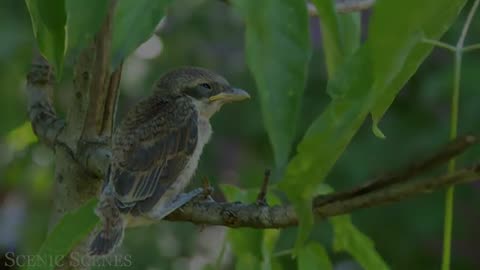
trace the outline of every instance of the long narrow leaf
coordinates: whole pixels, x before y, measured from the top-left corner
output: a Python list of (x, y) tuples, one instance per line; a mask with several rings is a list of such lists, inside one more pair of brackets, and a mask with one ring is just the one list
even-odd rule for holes
[(111, 64), (114, 69), (119, 63), (152, 35), (156, 27), (165, 14), (165, 9), (171, 0), (122, 0), (117, 2), (116, 10), (114, 19), (113, 30), (112, 53)]
[(375, 249), (373, 241), (355, 227), (351, 221), (350, 216), (346, 215), (332, 218), (330, 220), (333, 227), (333, 247), (336, 252), (344, 251), (352, 255), (355, 259), (362, 267), (364, 269), (387, 270), (389, 268)]
[(259, 93), (264, 122), (272, 145), (277, 166), (285, 166), (295, 133), (296, 124), (305, 85), (307, 66), (311, 53), (311, 49), (309, 36), (308, 17), (306, 6), (303, 1), (291, 0), (282, 1), (272, 0), (235, 0), (235, 4), (244, 16), (246, 23), (246, 49), (248, 65), (254, 76)]
[(66, 35), (65, 30), (66, 18), (65, 5), (64, 0), (47, 0), (43, 1), (37, 0), (25, 0), (31, 18), (33, 31), (41, 54), (47, 59), (49, 63), (53, 65), (58, 79), (60, 79), (63, 69), (63, 64), (65, 52)]

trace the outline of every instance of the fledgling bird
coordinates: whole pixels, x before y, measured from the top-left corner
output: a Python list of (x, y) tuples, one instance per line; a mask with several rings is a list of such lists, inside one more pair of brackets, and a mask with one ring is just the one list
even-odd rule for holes
[(206, 69), (195, 67), (185, 67), (168, 72), (155, 83), (153, 95), (140, 102), (129, 111), (114, 133), (112, 143), (112, 160), (96, 211), (102, 222), (102, 227), (90, 244), (90, 255), (107, 255), (121, 243), (126, 225), (136, 218), (156, 220), (161, 219), (199, 194), (202, 189), (197, 189), (187, 193), (182, 193), (183, 189), (187, 186), (195, 171), (204, 146), (209, 141), (212, 131), (209, 119), (226, 103), (248, 99), (250, 95), (243, 90), (231, 87), (224, 78)]

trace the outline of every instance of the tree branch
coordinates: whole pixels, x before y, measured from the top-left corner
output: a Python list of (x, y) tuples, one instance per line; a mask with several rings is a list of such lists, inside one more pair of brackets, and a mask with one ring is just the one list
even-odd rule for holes
[[(224, 226), (233, 227), (270, 228), (280, 228), (294, 226), (298, 224), (298, 218), (292, 206), (275, 206), (271, 207), (255, 203), (250, 204), (236, 203), (198, 202), (192, 202), (177, 210), (165, 218), (165, 220), (190, 222), (196, 224), (220, 225)], [(398, 201), (455, 184), (466, 183), (480, 179), (480, 166), (478, 165), (467, 169), (461, 170), (454, 174), (439, 177), (431, 178), (421, 181), (415, 181), (400, 183), (378, 190), (344, 199), (333, 201), (319, 205), (313, 204), (313, 211), (319, 219), (349, 213), (355, 210), (369, 207), (382, 205)], [(314, 201), (322, 197), (318, 196)]]
[[(401, 200), (455, 184), (470, 182), (480, 178), (480, 165), (475, 166), (459, 171), (455, 174), (431, 178), (424, 180), (415, 180), (411, 179), (422, 173), (447, 162), (452, 158), (462, 153), (479, 141), (477, 137), (469, 135), (457, 139), (447, 144), (431, 156), (415, 163), (398, 172), (380, 178), (368, 184), (348, 191), (318, 196), (312, 201), (312, 211), (321, 218), (344, 214), (363, 208), (381, 205)], [(221, 225), (231, 227), (276, 228), (295, 226), (298, 222), (297, 216), (292, 206), (276, 206), (270, 207), (264, 204), (252, 203), (253, 204), (233, 203), (201, 202), (196, 201), (188, 204), (164, 218), (171, 221), (185, 221), (198, 224)]]
[(79, 92), (84, 91), (85, 93), (82, 103), (87, 105), (84, 109), (83, 118), (76, 122), (83, 123), (79, 127), (81, 136), (77, 142), (78, 154), (80, 163), (94, 176), (98, 178), (103, 178), (107, 167), (110, 161), (111, 153), (109, 149), (109, 141), (112, 134), (117, 102), (119, 94), (119, 87), (123, 63), (113, 71), (110, 68), (111, 51), (112, 23), (115, 10), (116, 0), (110, 0), (108, 12), (104, 22), (100, 31), (96, 34), (94, 43), (92, 47), (84, 52), (76, 65), (77, 69), (75, 80), (80, 82)]
[(65, 122), (57, 117), (55, 110), (52, 104), (53, 86), (55, 80), (54, 77), (54, 73), (52, 69), (45, 59), (37, 52), (32, 61), (32, 67), (27, 76), (28, 115), (31, 122), (33, 130), (39, 139), (41, 141), (53, 149), (57, 143), (57, 140), (65, 125)]
[(111, 0), (105, 20), (100, 30), (95, 36), (94, 45), (95, 58), (91, 67), (91, 74), (92, 78), (90, 86), (89, 96), (89, 100), (81, 138), (84, 141), (96, 141), (102, 132), (102, 127), (106, 126), (104, 117), (105, 105), (109, 102), (106, 100), (109, 95), (109, 86), (110, 82), (109, 78), (110, 74), (110, 57), (112, 34), (112, 25), (116, 2), (115, 0)]

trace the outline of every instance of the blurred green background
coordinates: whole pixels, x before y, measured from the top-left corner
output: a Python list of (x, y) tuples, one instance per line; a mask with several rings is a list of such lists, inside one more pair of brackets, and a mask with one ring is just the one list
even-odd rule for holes
[[(272, 153), (261, 119), (260, 107), (252, 77), (246, 67), (244, 56), (243, 23), (239, 15), (220, 1), (178, 0), (168, 9), (169, 18), (158, 25), (158, 36), (154, 36), (129, 57), (124, 66), (118, 119), (122, 118), (126, 110), (136, 101), (150, 92), (150, 86), (165, 70), (182, 65), (203, 66), (217, 71), (227, 77), (233, 85), (250, 90), (252, 101), (225, 107), (213, 120), (214, 135), (202, 158), (194, 185), (199, 185), (201, 177), (208, 176), (216, 187), (220, 183), (230, 183), (246, 188), (260, 185), (264, 168), (273, 166)], [(30, 21), (24, 2), (17, 0), (1, 0), (0, 9), (0, 87), (0, 250), (12, 250), (24, 254), (34, 254), (46, 236), (53, 196), (53, 153), (37, 142), (27, 121), (24, 86), (34, 44)], [(426, 154), (440, 145), (448, 138), (450, 96), (452, 76), (452, 55), (448, 52), (436, 49), (401, 92), (379, 126), (388, 138), (382, 141), (372, 134), (368, 119), (328, 177), (327, 182), (336, 189), (348, 188), (393, 169), (400, 168)], [(441, 259), (444, 192), (437, 192), (392, 205), (358, 211), (353, 214), (353, 222), (374, 241), (377, 249), (392, 269), (439, 269)], [(214, 263), (224, 243), (226, 229), (219, 227), (200, 228), (189, 224), (174, 224), (166, 222), (154, 226), (129, 230), (121, 253), (132, 255), (133, 269), (201, 269), (207, 263)], [(478, 245), (480, 238), (479, 183), (459, 186), (456, 190), (452, 269), (480, 269)], [(318, 18), (311, 18), (311, 34), (314, 48), (297, 136), (297, 141), (311, 122), (323, 109), (330, 99), (325, 92), (326, 74)], [(459, 133), (480, 133), (480, 77), (480, 50), (467, 55), (464, 59), (461, 88), (461, 101)], [(66, 111), (66, 98), (72, 86), (69, 82), (72, 72), (67, 68), (71, 60), (67, 59), (67, 67), (63, 81), (56, 92), (55, 104), (60, 115)], [(331, 233), (329, 225), (317, 224), (312, 238), (321, 240), (331, 251)], [(290, 249), (295, 239), (295, 228), (282, 231), (277, 250)], [(347, 255), (335, 255), (332, 259), (336, 269), (360, 269)], [(462, 13), (442, 40), (455, 43), (466, 15)], [(472, 163), (480, 157), (480, 147), (476, 147), (465, 154), (459, 161), (459, 166)], [(473, 21), (467, 43), (479, 42), (480, 22), (479, 17)], [(227, 243), (223, 265), (224, 269), (232, 269), (232, 255)], [(293, 269), (295, 262), (288, 256), (282, 256), (281, 261), (285, 269)], [(215, 197), (219, 200), (224, 199), (217, 187)], [(369, 13), (363, 15), (364, 25), (368, 23)], [(433, 173), (444, 173), (443, 168)]]

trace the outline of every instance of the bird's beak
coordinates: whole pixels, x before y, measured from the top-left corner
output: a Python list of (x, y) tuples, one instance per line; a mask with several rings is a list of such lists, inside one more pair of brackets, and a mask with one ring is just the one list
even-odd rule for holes
[(231, 102), (240, 101), (247, 99), (250, 99), (250, 95), (245, 91), (241, 89), (237, 88), (232, 88), (228, 90), (220, 93), (214, 96), (211, 96), (209, 99), (210, 102), (217, 101), (221, 101), (225, 103)]

